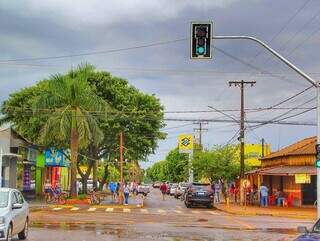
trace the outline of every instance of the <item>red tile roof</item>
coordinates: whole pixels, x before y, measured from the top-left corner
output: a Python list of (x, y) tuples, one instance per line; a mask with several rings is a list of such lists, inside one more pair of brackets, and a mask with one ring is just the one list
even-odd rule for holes
[(305, 139), (304, 139), (286, 147), (276, 152), (274, 152), (268, 155), (263, 158), (260, 159), (262, 160), (266, 160), (278, 157), (288, 156), (297, 155), (315, 155), (316, 153), (315, 147), (316, 145), (317, 140), (316, 137), (310, 137)]
[(316, 167), (314, 166), (277, 166), (273, 167), (268, 167), (254, 170), (246, 172), (246, 175), (255, 174), (265, 175), (284, 176), (289, 175), (287, 176), (292, 176), (296, 174), (300, 174), (305, 173), (311, 175), (316, 175)]

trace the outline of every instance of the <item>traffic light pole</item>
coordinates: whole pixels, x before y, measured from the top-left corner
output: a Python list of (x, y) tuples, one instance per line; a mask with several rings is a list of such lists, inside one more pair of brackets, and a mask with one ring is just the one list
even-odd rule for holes
[[(254, 37), (248, 36), (213, 36), (212, 39), (219, 39), (240, 40), (250, 40), (255, 42), (261, 45), (262, 46), (283, 62), (315, 87), (317, 91), (317, 143), (319, 146), (320, 142), (320, 82), (316, 81), (307, 74), (297, 67), (292, 63), (269, 46), (267, 44), (260, 40)], [(319, 219), (320, 217), (320, 169), (318, 166), (317, 168), (317, 215)]]

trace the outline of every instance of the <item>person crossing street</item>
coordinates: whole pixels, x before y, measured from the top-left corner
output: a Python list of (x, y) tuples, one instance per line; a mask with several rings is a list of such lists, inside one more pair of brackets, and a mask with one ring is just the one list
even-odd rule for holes
[(167, 190), (167, 185), (164, 181), (160, 186), (160, 190), (162, 194), (162, 198), (164, 202), (165, 201), (165, 197)]

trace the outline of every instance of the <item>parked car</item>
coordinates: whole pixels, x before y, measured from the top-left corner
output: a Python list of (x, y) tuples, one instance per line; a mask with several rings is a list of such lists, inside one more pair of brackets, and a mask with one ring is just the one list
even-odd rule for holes
[(312, 230), (308, 230), (307, 227), (303, 226), (298, 227), (298, 232), (303, 234), (296, 238), (295, 241), (313, 241), (320, 240), (320, 218), (311, 229)]
[(160, 188), (161, 183), (159, 182), (154, 182), (152, 186), (154, 188)]
[(171, 185), (170, 192), (169, 194), (172, 195), (174, 195), (176, 191), (177, 187), (178, 189), (178, 184), (174, 183)]
[(28, 204), (25, 200), (21, 192), (15, 189), (7, 188), (0, 188), (0, 240), (12, 240), (12, 236), (18, 235), (19, 240), (24, 240), (27, 238), (29, 225), (29, 208)]
[(136, 192), (136, 194), (144, 194), (142, 195), (147, 196), (148, 193), (150, 193), (150, 189), (148, 185), (144, 184), (139, 184), (141, 185), (138, 185)]
[(179, 183), (178, 187), (176, 188), (174, 196), (175, 198), (179, 198), (180, 196), (184, 195), (185, 192), (188, 186), (188, 183)]
[(209, 207), (207, 208), (212, 208), (213, 204), (214, 197), (214, 193), (212, 189), (210, 184), (195, 183), (191, 183), (193, 184), (189, 185), (186, 191), (185, 195), (185, 199), (184, 201), (187, 208), (189, 208), (196, 205), (203, 205)]

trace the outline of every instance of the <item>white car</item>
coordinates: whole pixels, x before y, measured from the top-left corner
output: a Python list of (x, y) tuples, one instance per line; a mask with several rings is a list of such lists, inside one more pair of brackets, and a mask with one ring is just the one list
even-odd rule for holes
[(148, 193), (150, 193), (150, 189), (148, 185), (144, 184), (139, 184), (141, 185), (138, 185), (136, 192), (136, 194), (144, 194), (142, 195), (147, 196)]
[(170, 191), (170, 195), (174, 195), (176, 191), (177, 187), (178, 189), (178, 184), (175, 183), (171, 185)]
[(11, 241), (13, 236), (18, 235), (19, 240), (24, 240), (28, 237), (29, 217), (29, 206), (23, 197), (19, 190), (8, 188), (0, 188), (0, 240)]

